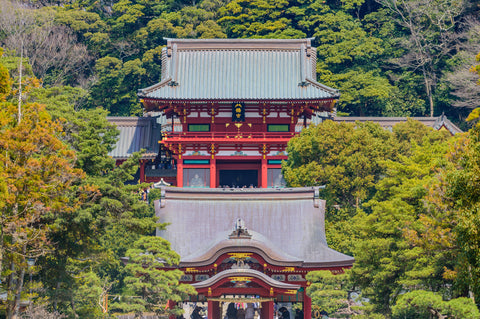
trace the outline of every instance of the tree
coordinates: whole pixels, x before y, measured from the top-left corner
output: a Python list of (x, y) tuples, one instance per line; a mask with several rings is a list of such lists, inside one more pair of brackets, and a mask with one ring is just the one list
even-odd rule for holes
[(309, 272), (306, 276), (306, 280), (311, 283), (307, 289), (307, 293), (312, 299), (312, 304), (317, 306), (331, 315), (351, 316), (357, 314), (362, 314), (359, 310), (359, 305), (352, 299), (353, 286), (348, 272), (340, 274), (333, 274), (329, 270), (325, 271), (317, 271)]
[(123, 63), (121, 60), (114, 57), (105, 57), (97, 60), (96, 65), (96, 70), (98, 77), (98, 81), (92, 85), (89, 102), (91, 107), (102, 107), (108, 109), (111, 115), (122, 116), (141, 115), (141, 106), (135, 92), (131, 90), (131, 86), (138, 88), (146, 72), (142, 66), (142, 62), (138, 59), (133, 60)]
[(475, 57), (480, 50), (480, 23), (474, 20), (469, 20), (465, 25), (466, 30), (462, 35), (463, 40), (460, 44), (460, 49), (458, 53), (450, 59), (449, 63), (452, 71), (444, 73), (444, 77), (452, 91), (452, 93), (457, 99), (452, 102), (452, 105), (456, 107), (463, 108), (472, 109), (480, 106), (479, 100), (480, 96), (480, 85), (478, 85), (478, 75), (473, 72), (472, 67), (475, 63)]
[(472, 319), (480, 317), (480, 312), (472, 300), (467, 298), (458, 298), (447, 301), (444, 301), (441, 296), (430, 291), (417, 290), (403, 294), (392, 308), (392, 318), (394, 319), (409, 318), (428, 319), (433, 317), (441, 319), (445, 318), (460, 319)]
[(183, 274), (179, 269), (171, 269), (172, 266), (178, 265), (180, 258), (178, 254), (171, 250), (169, 242), (162, 238), (158, 237), (142, 237), (134, 243), (134, 247), (128, 250), (126, 255), (129, 259), (126, 268), (129, 273), (125, 280), (131, 290), (138, 298), (131, 298), (130, 310), (134, 310), (136, 314), (140, 314), (145, 311), (153, 311), (158, 314), (167, 315), (178, 315), (182, 313), (182, 309), (177, 307), (176, 303), (181, 301), (189, 295), (193, 295), (197, 293), (192, 286), (180, 283), (180, 278)]
[(286, 0), (282, 1), (268, 0), (235, 0), (228, 3), (218, 10), (219, 16), (218, 23), (225, 28), (228, 36), (234, 38), (301, 38), (306, 36), (306, 33), (296, 28), (296, 23), (304, 11), (303, 6), (312, 1), (292, 1)]
[(107, 111), (100, 109), (74, 109), (85, 97), (85, 92), (79, 88), (64, 87), (36, 88), (28, 97), (30, 101), (45, 103), (48, 111), (63, 127), (62, 140), (76, 152), (75, 166), (87, 174), (72, 190), (72, 195), (68, 200), (73, 203), (79, 196), (84, 200), (71, 213), (54, 215), (49, 222), (56, 226), (51, 229), (48, 239), (55, 244), (55, 250), (37, 261), (39, 273), (44, 288), (39, 293), (41, 297), (46, 297), (51, 303), (51, 307), (66, 314), (89, 318), (102, 311), (98, 300), (104, 292), (120, 294), (124, 286), (123, 279), (126, 275), (119, 260), (140, 236), (152, 233), (156, 226), (161, 228), (165, 225), (156, 224), (153, 207), (141, 200), (138, 191), (150, 186), (146, 184), (132, 184), (133, 176), (138, 169), (140, 154), (135, 154), (116, 168), (115, 160), (107, 155), (113, 148), (118, 135), (118, 130), (106, 120)]
[(326, 121), (317, 126), (311, 126), (289, 141), (287, 149), (289, 156), (287, 163), (283, 168), (283, 174), (289, 186), (296, 187), (303, 186), (326, 185), (323, 195), (329, 205), (340, 205), (352, 207), (358, 207), (361, 202), (370, 198), (375, 185), (384, 171), (381, 160), (394, 157), (394, 148), (391, 143), (392, 139), (392, 134), (372, 122), (349, 124)]
[(24, 277), (28, 267), (27, 260), (45, 255), (53, 245), (47, 238), (52, 225), (46, 222), (50, 217), (62, 212), (66, 214), (71, 213), (81, 200), (69, 203), (70, 187), (83, 176), (81, 170), (74, 168), (75, 155), (58, 137), (62, 130), (58, 123), (53, 122), (43, 106), (36, 104), (23, 104), (21, 123), (17, 117), (17, 106), (4, 101), (0, 115), (0, 175), (4, 188), (0, 194), (1, 210), (0, 224), (1, 228), (0, 239), (0, 268), (2, 279), (2, 287), (7, 293), (7, 318), (17, 318), (24, 285)]
[[(354, 237), (354, 256), (356, 261), (352, 269), (353, 282), (361, 289), (364, 296), (368, 298), (377, 311), (385, 315), (390, 315), (390, 307), (404, 291), (423, 289), (442, 292), (446, 298), (452, 294), (451, 286), (452, 282), (444, 278), (444, 267), (451, 267), (455, 255), (450, 251), (434, 251), (429, 247), (421, 245), (410, 240), (410, 234), (417, 230), (424, 232), (428, 229), (422, 229), (422, 216), (427, 210), (424, 204), (428, 191), (427, 186), (435, 181), (437, 170), (445, 165), (444, 157), (447, 151), (446, 136), (439, 132), (428, 129), (425, 135), (421, 137), (423, 129), (415, 129), (415, 121), (393, 129), (399, 140), (410, 139), (411, 148), (395, 160), (386, 160), (385, 176), (376, 184), (376, 192), (372, 199), (362, 206), (363, 210), (359, 211), (351, 220)], [(411, 131), (405, 135), (409, 126)]]
[(463, 0), (443, 0), (439, 1), (419, 0), (378, 0), (378, 2), (390, 10), (399, 26), (403, 28), (407, 31), (407, 38), (400, 38), (398, 44), (405, 49), (405, 53), (392, 60), (393, 63), (411, 70), (419, 70), (422, 75), (426, 94), (430, 108), (430, 116), (434, 116), (434, 100), (435, 90), (439, 76), (443, 68), (445, 57), (454, 52), (455, 46), (453, 45), (456, 41), (455, 29), (458, 23), (458, 19), (465, 8)]
[(480, 127), (477, 125), (465, 136), (452, 146), (448, 154), (448, 165), (438, 173), (438, 182), (430, 186), (429, 201), (429, 210), (422, 220), (425, 228), (429, 229), (431, 235), (425, 238), (420, 234), (412, 238), (417, 239), (417, 243), (425, 245), (429, 244), (433, 251), (443, 251), (450, 250), (456, 253), (455, 263), (445, 269), (445, 276), (454, 279), (457, 296), (468, 296), (477, 301), (480, 297), (480, 238), (478, 231), (480, 224), (480, 195), (479, 190), (480, 170), (479, 166), (480, 154), (479, 144), (480, 138)]
[(56, 25), (54, 21), (55, 12), (51, 8), (33, 9), (25, 7), (18, 3), (2, 0), (0, 4), (0, 27), (2, 31), (0, 35), (0, 44), (12, 51), (18, 56), (22, 54), (29, 59), (35, 75), (46, 83), (53, 85), (68, 83), (74, 84), (83, 83), (88, 71), (87, 67), (91, 59), (84, 44), (78, 43), (76, 38), (68, 27)]
[(371, 114), (381, 112), (383, 105), (393, 89), (386, 77), (381, 75), (378, 65), (372, 61), (379, 59), (383, 53), (382, 40), (367, 33), (360, 20), (343, 11), (336, 11), (325, 5), (319, 5), (315, 3), (309, 7), (308, 16), (299, 23), (313, 31), (316, 40), (318, 57), (317, 68), (320, 82), (338, 89), (342, 92), (338, 108), (343, 111), (359, 115)]

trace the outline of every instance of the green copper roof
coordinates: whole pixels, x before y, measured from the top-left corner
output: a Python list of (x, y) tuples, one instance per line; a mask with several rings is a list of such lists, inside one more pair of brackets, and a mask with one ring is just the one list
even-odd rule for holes
[(160, 83), (139, 91), (139, 96), (145, 98), (159, 99), (214, 100), (251, 100), (255, 99), (272, 100), (281, 100), (302, 99), (309, 100), (338, 98), (339, 94), (336, 90), (316, 82), (316, 49), (311, 47), (310, 39), (277, 40), (243, 39), (224, 39), (202, 40), (168, 39), (167, 44), (163, 51), (162, 62), (162, 79)]

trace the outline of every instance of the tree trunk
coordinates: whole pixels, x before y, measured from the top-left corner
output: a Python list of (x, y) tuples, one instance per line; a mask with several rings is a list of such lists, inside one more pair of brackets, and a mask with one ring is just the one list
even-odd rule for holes
[(55, 311), (57, 311), (58, 307), (58, 292), (60, 288), (60, 283), (61, 282), (57, 281), (56, 286), (54, 297), (54, 299), (53, 306)]
[(11, 295), (14, 289), (15, 273), (15, 265), (13, 261), (11, 261), (10, 264), (10, 270), (11, 272), (8, 277), (7, 288), (7, 301), (6, 314), (6, 318), (9, 319), (13, 318), (13, 315), (15, 311), (15, 307), (14, 303), (15, 301), (15, 297)]
[[(21, 294), (23, 290), (23, 286), (25, 273), (25, 267), (20, 266), (18, 275), (16, 280), (13, 299), (9, 299), (9, 306), (10, 314), (7, 313), (7, 319), (17, 319), (19, 311), (21, 299)], [(22, 248), (22, 253), (20, 258), (19, 265), (25, 264), (26, 244), (24, 244)], [(13, 261), (12, 262), (12, 272), (15, 269)]]
[(433, 117), (434, 113), (434, 108), (432, 92), (432, 86), (429, 80), (429, 78), (427, 74), (427, 72), (423, 66), (422, 71), (424, 78), (425, 84), (425, 88), (426, 94), (428, 98), (430, 109), (430, 117)]
[[(20, 274), (17, 279), (16, 290), (15, 289), (14, 309), (13, 314), (11, 318), (13, 319), (17, 319), (18, 317), (21, 299), (21, 294), (23, 290), (23, 286), (25, 273), (25, 267), (22, 267), (20, 273)], [(24, 257), (22, 263), (26, 262), (25, 261), (25, 258)]]
[(3, 264), (4, 246), (5, 248), (4, 241), (4, 237), (3, 216), (0, 222), (0, 274), (3, 273)]
[(425, 79), (426, 92), (428, 97), (430, 108), (430, 117), (433, 117), (434, 115), (434, 109), (433, 98), (431, 90), (431, 85), (430, 85), (428, 80), (426, 76)]
[(70, 302), (72, 309), (72, 310), (74, 314), (75, 318), (78, 318), (78, 314), (76, 312), (76, 307), (75, 302), (72, 294), (70, 297)]

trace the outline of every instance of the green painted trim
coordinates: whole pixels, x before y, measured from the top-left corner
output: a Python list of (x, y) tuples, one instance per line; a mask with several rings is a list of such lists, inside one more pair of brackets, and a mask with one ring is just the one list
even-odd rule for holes
[(269, 164), (273, 164), (271, 165), (276, 164), (281, 164), (282, 162), (282, 160), (278, 160), (274, 159), (275, 160), (268, 160), (267, 163)]
[(191, 132), (210, 132), (210, 124), (188, 124), (188, 131)]
[(267, 127), (267, 131), (270, 132), (289, 132), (289, 124), (268, 124)]
[(195, 164), (208, 165), (210, 164), (210, 160), (198, 159), (184, 159), (183, 162), (183, 164)]

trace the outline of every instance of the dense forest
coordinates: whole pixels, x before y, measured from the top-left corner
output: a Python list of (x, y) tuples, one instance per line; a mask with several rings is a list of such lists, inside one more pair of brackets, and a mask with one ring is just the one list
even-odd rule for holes
[(346, 0), (342, 1), (286, 0), (205, 0), (201, 1), (145, 0), (96, 1), (90, 0), (51, 1), (43, 0), (16, 2), (0, 0), (0, 44), (5, 50), (4, 57), (9, 64), (22, 55), (43, 88), (62, 87), (74, 88), (74, 103), (77, 107), (89, 109), (101, 106), (114, 116), (142, 115), (142, 109), (136, 94), (137, 90), (158, 82), (161, 72), (160, 52), (166, 38), (292, 38), (315, 37), (314, 45), (318, 48), (317, 70), (319, 82), (340, 90), (341, 98), (336, 107), (341, 114), (374, 116), (436, 116), (444, 113), (463, 128), (467, 127), (464, 120), (470, 111), (479, 105), (480, 90), (475, 83), (477, 78), (470, 70), (480, 49), (479, 1), (473, 0)]
[[(191, 286), (179, 284), (179, 271), (165, 272), (154, 264), (159, 258), (172, 265), (179, 260), (166, 241), (150, 235), (156, 227), (169, 227), (155, 223), (152, 201), (160, 195), (153, 190), (149, 195), (150, 202), (140, 201), (140, 191), (149, 185), (130, 184), (138, 167), (139, 153), (118, 167), (108, 153), (114, 147), (118, 131), (106, 119), (107, 115), (141, 115), (143, 111), (135, 92), (158, 81), (161, 73), (160, 52), (167, 38), (285, 38), (316, 37), (318, 81), (342, 91), (337, 109), (340, 114), (380, 116), (434, 116), (445, 113), (469, 133), (453, 137), (430, 129), (413, 120), (396, 126), (391, 133), (372, 123), (353, 125), (328, 121), (305, 130), (288, 144), (289, 161), (282, 167), (289, 186), (327, 185), (320, 195), (327, 200), (327, 238), (331, 247), (356, 258), (353, 269), (341, 275), (318, 272), (309, 273), (310, 291), (314, 306), (338, 317), (375, 318), (478, 318), (480, 294), (480, 127), (464, 120), (473, 110), (472, 119), (479, 116), (480, 87), (478, 83), (480, 68), (474, 58), (480, 51), (480, 1), (439, 0), (350, 0), (342, 1), (234, 0), (174, 1), (122, 0), (109, 2), (84, 0), (15, 2), (0, 0), (0, 246), (0, 317), (17, 318), (23, 301), (34, 301), (21, 316), (28, 318), (106, 318), (118, 313), (142, 313), (179, 314), (180, 309), (164, 307), (168, 299), (176, 301), (193, 292)], [(129, 257), (131, 262), (124, 266), (119, 257)]]

